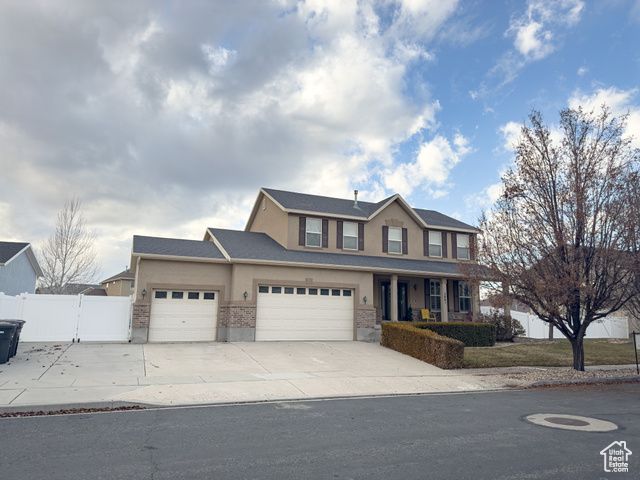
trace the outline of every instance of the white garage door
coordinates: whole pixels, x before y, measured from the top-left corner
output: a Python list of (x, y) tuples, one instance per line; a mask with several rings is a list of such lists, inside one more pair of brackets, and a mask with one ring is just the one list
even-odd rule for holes
[(154, 290), (151, 305), (149, 333), (149, 342), (201, 341), (213, 341), (216, 337), (216, 333), (218, 305), (218, 292), (179, 290)]
[(319, 340), (323, 341), (338, 340), (354, 340), (354, 306), (352, 290), (325, 288), (318, 288), (275, 286), (259, 286), (257, 307), (256, 336), (256, 341)]

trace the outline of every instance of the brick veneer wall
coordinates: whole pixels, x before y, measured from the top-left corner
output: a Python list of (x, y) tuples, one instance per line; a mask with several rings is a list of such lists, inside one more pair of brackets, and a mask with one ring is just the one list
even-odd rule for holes
[(228, 305), (226, 306), (221, 306), (220, 309), (218, 323), (219, 327), (228, 328), (255, 328), (256, 324), (256, 313), (257, 309), (255, 305), (249, 306)]
[(132, 324), (132, 328), (148, 328), (150, 320), (150, 304), (133, 304)]
[(376, 325), (381, 325), (382, 323), (383, 318), (382, 317), (382, 309), (378, 307), (374, 307), (375, 309), (375, 319)]
[(376, 309), (357, 309), (356, 314), (356, 324), (357, 328), (374, 328), (376, 324)]

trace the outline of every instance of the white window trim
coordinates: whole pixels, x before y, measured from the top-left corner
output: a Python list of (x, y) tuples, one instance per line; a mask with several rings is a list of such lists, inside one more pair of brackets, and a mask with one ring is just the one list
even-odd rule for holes
[[(470, 242), (470, 238), (468, 234), (457, 234), (457, 259), (470, 260), (470, 247), (469, 249)], [(462, 238), (466, 238), (466, 246), (461, 246), (460, 241)], [(465, 255), (461, 255), (461, 252), (465, 253)]]
[[(314, 218), (307, 218), (306, 222), (305, 233), (305, 246), (309, 247), (322, 248), (322, 220)], [(309, 234), (318, 235), (319, 240), (317, 245), (311, 244), (309, 242)], [(314, 231), (310, 231), (309, 227), (311, 223), (316, 223), (314, 222), (319, 222), (319, 232)]]
[[(428, 247), (429, 249), (429, 256), (432, 257), (437, 257), (441, 258), (443, 257), (442, 246), (442, 232), (434, 231), (429, 231), (429, 239), (428, 237), (429, 243)], [(432, 254), (431, 249), (432, 244), (434, 246), (438, 246), (440, 249), (440, 254), (436, 255)], [(438, 234), (439, 236), (439, 243), (433, 242), (432, 241), (432, 237), (431, 239), (432, 234)]]
[[(398, 227), (389, 227), (388, 232), (388, 253), (398, 255), (402, 255), (402, 228)], [(400, 240), (392, 239), (392, 231), (399, 232)], [(399, 251), (392, 251), (391, 244), (392, 246), (392, 242), (399, 244)]]
[[(348, 250), (358, 250), (358, 224), (351, 222), (343, 222), (343, 249)], [(345, 240), (348, 238), (355, 239), (355, 247), (351, 248), (346, 246), (347, 244)], [(355, 230), (355, 235), (347, 235), (346, 230), (347, 232), (347, 225), (353, 226)]]

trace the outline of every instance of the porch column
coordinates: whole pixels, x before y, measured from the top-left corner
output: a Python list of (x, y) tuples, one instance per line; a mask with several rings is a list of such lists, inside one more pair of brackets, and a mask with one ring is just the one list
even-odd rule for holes
[(447, 291), (448, 287), (446, 278), (443, 278), (440, 280), (441, 284), (441, 322), (448, 322), (448, 310), (447, 295)]
[(390, 317), (391, 321), (398, 321), (398, 275), (391, 275), (390, 290), (391, 301), (390, 310), (391, 308)]

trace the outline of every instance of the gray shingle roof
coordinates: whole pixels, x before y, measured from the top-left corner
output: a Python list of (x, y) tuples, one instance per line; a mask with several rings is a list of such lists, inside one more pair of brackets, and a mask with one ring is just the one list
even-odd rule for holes
[[(359, 201), (356, 208), (353, 199), (343, 199), (264, 188), (262, 189), (287, 210), (298, 210), (332, 215), (358, 217), (366, 219), (389, 201), (392, 197), (387, 198), (377, 203)], [(471, 230), (476, 230), (473, 226), (466, 224), (436, 211), (419, 209), (412, 209), (429, 225), (437, 227), (452, 228)]]
[(141, 236), (133, 236), (132, 254), (147, 254), (156, 255), (177, 256), (198, 258), (225, 259), (223, 255), (213, 242), (155, 237)]
[(469, 230), (476, 230), (476, 228), (453, 218), (432, 210), (414, 209), (415, 212), (429, 225), (447, 228), (453, 228)]
[(300, 263), (322, 265), (331, 265), (401, 271), (416, 271), (428, 273), (456, 275), (460, 274), (456, 263), (450, 262), (423, 260), (415, 260), (402, 258), (382, 257), (349, 254), (288, 250), (264, 233), (209, 228), (209, 230), (219, 242), (232, 259), (245, 260), (256, 260), (291, 263)]
[(29, 245), (29, 243), (17, 242), (10, 242), (0, 241), (0, 265), (4, 264), (13, 258), (17, 254), (22, 250)]

